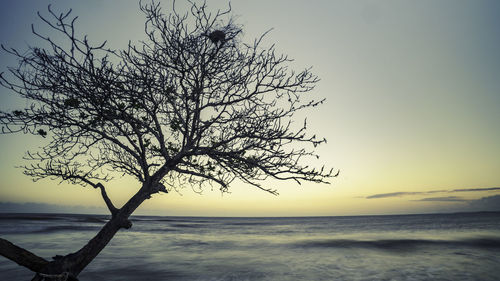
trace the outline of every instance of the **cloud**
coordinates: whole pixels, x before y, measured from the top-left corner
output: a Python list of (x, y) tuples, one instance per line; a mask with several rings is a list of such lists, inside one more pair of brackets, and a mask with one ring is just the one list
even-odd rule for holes
[[(493, 191), (500, 190), (500, 187), (491, 187), (487, 188), (469, 188), (465, 189), (443, 190), (438, 190), (419, 192), (398, 192), (386, 193), (376, 194), (364, 197), (367, 199), (377, 199), (381, 198), (400, 197), (406, 196), (423, 195), (438, 193), (446, 193), (467, 192), (489, 191)], [(450, 196), (448, 197), (452, 197), (454, 196)], [(444, 198), (446, 197), (441, 197)]]
[(395, 192), (391, 193), (388, 193), (376, 194), (369, 196), (366, 197), (366, 199), (375, 199), (380, 198), (395, 197), (399, 197), (409, 195), (416, 195), (424, 193), (422, 192)]
[(490, 196), (481, 198), (476, 200), (470, 200), (468, 208), (472, 211), (500, 211), (500, 195), (493, 195), (495, 196)]
[(462, 189), (455, 189), (449, 192), (466, 192), (483, 191), (489, 191), (500, 190), (500, 187), (491, 187), (489, 188), (480, 188)]
[(446, 197), (435, 197), (425, 198), (413, 201), (424, 201), (441, 202), (466, 202), (471, 200), (467, 200), (460, 197), (454, 196), (448, 196)]
[(448, 192), (445, 190), (434, 190), (436, 191), (417, 192), (402, 192), (384, 193), (371, 195), (366, 197), (366, 199), (389, 198), (387, 197), (399, 197), (411, 195), (421, 195), (437, 193), (442, 192)]

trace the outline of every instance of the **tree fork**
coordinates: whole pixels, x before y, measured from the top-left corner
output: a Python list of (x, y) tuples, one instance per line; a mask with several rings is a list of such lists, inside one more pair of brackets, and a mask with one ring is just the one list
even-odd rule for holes
[(133, 225), (128, 218), (142, 202), (149, 198), (149, 194), (141, 189), (120, 209), (116, 209), (116, 213), (88, 243), (78, 251), (64, 256), (55, 256), (53, 261), (48, 261), (4, 239), (0, 238), (0, 255), (1, 255), (37, 273), (32, 280), (63, 280), (62, 276), (67, 273), (66, 280), (79, 280), (75, 277), (98, 255), (121, 228), (128, 229)]
[(63, 257), (60, 261), (56, 261), (57, 267), (57, 273), (61, 273), (66, 271), (71, 273), (73, 276), (77, 276), (104, 248), (119, 230), (122, 228), (129, 229), (132, 225), (131, 221), (128, 218), (143, 202), (149, 198), (149, 194), (142, 189), (140, 189), (123, 207), (117, 210), (116, 215), (111, 218), (103, 227), (96, 236), (89, 241), (86, 245), (76, 252)]

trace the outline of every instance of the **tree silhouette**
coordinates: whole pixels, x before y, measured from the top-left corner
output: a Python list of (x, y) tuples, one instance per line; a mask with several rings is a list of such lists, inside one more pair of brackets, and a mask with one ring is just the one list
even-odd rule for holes
[[(28, 107), (10, 112), (0, 112), (2, 133), (31, 133), (48, 139), (49, 143), (38, 151), (27, 153), (28, 163), (23, 172), (35, 179), (50, 178), (99, 189), (112, 217), (94, 238), (76, 252), (47, 261), (5, 240), (0, 239), (0, 254), (38, 273), (33, 280), (76, 279), (78, 275), (100, 252), (120, 228), (131, 228), (129, 217), (139, 205), (156, 193), (170, 191), (180, 186), (217, 186), (225, 193), (235, 179), (273, 194), (277, 192), (264, 186), (262, 181), (268, 178), (324, 183), (334, 175), (331, 170), (315, 169), (303, 164), (305, 159), (316, 156), (313, 148), (326, 141), (306, 133), (307, 122), (292, 123), (295, 112), (320, 105), (322, 101), (307, 100), (305, 94), (313, 89), (319, 79), (307, 69), (297, 73), (288, 69), (291, 59), (275, 52), (274, 46), (263, 48), (261, 42), (265, 34), (250, 43), (243, 43), (241, 27), (234, 23), (229, 10), (210, 13), (205, 4), (192, 3), (189, 12), (181, 13), (174, 9), (168, 14), (163, 13), (158, 3), (139, 4), (146, 17), (145, 32), (147, 39), (136, 46), (130, 42), (126, 50), (110, 50), (105, 43), (93, 46), (86, 37), (78, 37), (75, 33), (75, 18), (71, 18), (71, 11), (58, 15), (49, 7), (49, 17), (38, 15), (54, 31), (62, 34), (66, 41), (57, 42), (33, 28), (33, 33), (46, 44), (46, 48), (30, 47), (27, 52), (1, 47), (19, 59), (18, 67), (9, 68), (9, 75), (2, 73), (0, 84), (27, 101)], [(105, 185), (117, 173), (131, 175), (138, 181), (138, 190), (121, 208), (115, 207), (106, 192)]]

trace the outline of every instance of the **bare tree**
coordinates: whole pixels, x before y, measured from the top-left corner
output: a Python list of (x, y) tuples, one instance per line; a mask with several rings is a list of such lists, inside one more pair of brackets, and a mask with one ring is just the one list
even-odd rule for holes
[[(331, 170), (317, 169), (304, 165), (304, 158), (317, 157), (313, 148), (326, 141), (306, 133), (307, 122), (292, 123), (294, 114), (323, 102), (307, 99), (305, 94), (313, 89), (319, 79), (307, 69), (300, 72), (289, 71), (289, 57), (276, 53), (274, 47), (263, 48), (261, 42), (265, 34), (250, 43), (243, 43), (241, 27), (235, 24), (229, 10), (210, 13), (205, 4), (192, 3), (186, 14), (174, 10), (169, 14), (162, 13), (160, 5), (154, 2), (139, 5), (146, 17), (145, 30), (146, 40), (137, 45), (130, 43), (124, 51), (111, 50), (103, 43), (94, 47), (87, 38), (76, 36), (71, 11), (58, 15), (49, 8), (49, 17), (38, 15), (51, 28), (62, 35), (67, 41), (57, 42), (33, 29), (33, 33), (47, 44), (47, 48), (30, 47), (27, 52), (1, 47), (19, 59), (19, 65), (9, 69), (9, 75), (2, 73), (0, 84), (27, 101), (27, 108), (0, 113), (2, 133), (31, 133), (51, 140), (41, 150), (27, 153), (28, 163), (23, 172), (35, 179), (50, 178), (99, 189), (112, 217), (93, 239), (76, 252), (49, 261), (0, 238), (0, 254), (37, 273), (34, 280), (76, 279), (78, 275), (99, 253), (121, 228), (131, 228), (129, 217), (139, 205), (156, 193), (170, 191), (180, 186), (217, 186), (225, 193), (235, 179), (273, 194), (277, 192), (264, 186), (262, 181), (268, 178), (323, 183), (335, 175)], [(117, 173), (132, 175), (138, 182), (138, 191), (120, 208), (114, 206), (104, 186)]]

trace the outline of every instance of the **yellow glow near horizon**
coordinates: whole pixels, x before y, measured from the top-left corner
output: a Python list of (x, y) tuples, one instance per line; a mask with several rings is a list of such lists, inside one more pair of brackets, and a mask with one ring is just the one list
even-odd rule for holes
[[(316, 98), (326, 98), (327, 102), (316, 110), (305, 113), (312, 132), (328, 139), (328, 143), (318, 148), (323, 163), (342, 172), (330, 185), (304, 184), (300, 186), (292, 182), (268, 182), (279, 189), (280, 196), (276, 197), (251, 187), (238, 184), (233, 186), (230, 194), (221, 195), (216, 187), (199, 195), (188, 189), (179, 194), (157, 195), (142, 206), (138, 212), (167, 215), (278, 216), (375, 214), (470, 210), (475, 200), (500, 194), (498, 190), (365, 199), (372, 194), (495, 187), (500, 186), (500, 82), (497, 77), (500, 72), (500, 4), (492, 1), (459, 2), (450, 0), (417, 2), (343, 1), (275, 1), (271, 3), (260, 1), (231, 1), (233, 10), (245, 28), (245, 35), (249, 40), (274, 27), (266, 42), (277, 44), (277, 48), (295, 59), (294, 66), (297, 70), (312, 65), (314, 73), (322, 79), (312, 94)], [(23, 164), (21, 158), (26, 148), (38, 146), (31, 136), (0, 135), (0, 178), (0, 202), (35, 202), (66, 205), (103, 206), (99, 193), (91, 188), (83, 188), (46, 180), (35, 183), (12, 166)], [(77, 27), (95, 41), (106, 40), (118, 48), (142, 36), (143, 20), (135, 1), (126, 1), (120, 6), (95, 0), (82, 2), (72, 0), (52, 6), (73, 7), (78, 18)], [(23, 48), (26, 42), (34, 43), (29, 24), (36, 21), (36, 10), (44, 11), (48, 1), (12, 2), (2, 10), (1, 44)], [(123, 204), (138, 187), (137, 183), (125, 178), (109, 184), (109, 195), (118, 205)], [(0, 89), (1, 110), (9, 110), (14, 102), (5, 89)], [(0, 53), (1, 71), (16, 63), (4, 53)], [(208, 1), (209, 7), (218, 8), (227, 6), (225, 1)], [(443, 197), (442, 201), (418, 201), (430, 197)], [(163, 6), (168, 10), (171, 2), (164, 2)]]

